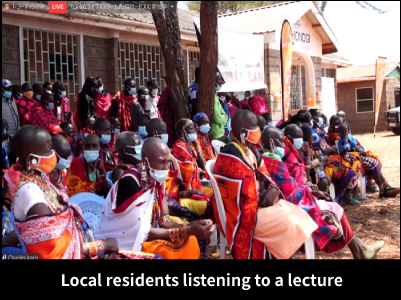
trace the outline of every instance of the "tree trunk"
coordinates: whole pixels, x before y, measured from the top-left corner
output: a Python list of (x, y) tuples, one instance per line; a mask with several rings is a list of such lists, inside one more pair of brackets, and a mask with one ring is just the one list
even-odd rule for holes
[(163, 53), (166, 73), (166, 82), (169, 90), (169, 94), (173, 102), (174, 119), (176, 123), (180, 119), (189, 117), (187, 102), (188, 102), (187, 98), (188, 88), (187, 77), (185, 73), (184, 68), (181, 44), (181, 38), (177, 10), (177, 1), (164, 1), (168, 8), (165, 11), (161, 10), (152, 10), (152, 15), (157, 29), (160, 45)]
[(215, 95), (215, 88), (218, 58), (218, 20), (217, 16), (218, 12), (218, 1), (201, 1), (200, 20), (201, 31), (200, 52), (200, 67), (199, 90), (197, 96), (198, 102), (197, 111), (206, 113), (212, 123), (213, 110)]

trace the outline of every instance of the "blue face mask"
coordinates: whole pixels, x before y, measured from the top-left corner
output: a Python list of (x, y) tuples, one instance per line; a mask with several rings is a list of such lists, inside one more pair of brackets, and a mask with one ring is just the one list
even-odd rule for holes
[(99, 151), (84, 150), (83, 153), (83, 155), (86, 161), (89, 163), (96, 161), (99, 157)]
[(36, 95), (36, 97), (35, 97), (37, 101), (41, 101), (42, 96), (40, 95)]
[(99, 88), (96, 88), (96, 92), (100, 94), (101, 93), (103, 92), (104, 88), (103, 86)]
[(113, 132), (113, 134), (119, 134), (120, 133), (120, 129), (118, 128), (116, 128), (112, 130)]
[(272, 128), (273, 126), (274, 128), (273, 122), (268, 122), (268, 127)]
[(136, 88), (130, 88), (129, 93), (131, 95), (133, 95), (137, 93)]
[(303, 138), (296, 138), (298, 139), (293, 139), (293, 144), (296, 150), (300, 150), (302, 148), (303, 144), (304, 143)]
[(160, 136), (162, 140), (165, 144), (167, 144), (169, 139), (169, 135), (167, 134), (161, 134)]
[(148, 134), (146, 130), (146, 127), (144, 126), (139, 126), (138, 129), (139, 130), (139, 134), (146, 137)]
[(313, 118), (310, 122), (311, 127), (313, 128), (314, 127), (314, 123)]
[(111, 135), (106, 135), (102, 134), (101, 137), (101, 142), (102, 144), (106, 144), (110, 143), (111, 139)]
[(142, 159), (142, 154), (141, 156), (142, 149), (142, 145), (138, 145), (140, 146), (126, 146), (126, 148), (134, 148), (136, 153), (137, 154), (125, 153), (128, 155), (133, 157), (139, 161), (143, 160)]
[(189, 142), (193, 142), (197, 140), (197, 134), (195, 133), (191, 133), (193, 134), (187, 134), (187, 139)]
[(158, 89), (153, 89), (152, 92), (153, 97), (154, 96), (158, 95)]
[(275, 154), (276, 154), (281, 158), (283, 158), (285, 154), (285, 148), (279, 147), (275, 147)]
[(45, 91), (47, 92), (45, 93), (52, 94), (52, 91), (48, 90)]
[(159, 183), (162, 184), (166, 181), (169, 171), (170, 170), (156, 170), (150, 167), (150, 165), (148, 159), (146, 158), (147, 162), (148, 160), (148, 165), (150, 170), (149, 173), (151, 177)]
[(60, 97), (62, 98), (66, 97), (66, 91), (60, 91)]
[(64, 170), (69, 168), (71, 164), (72, 160), (72, 156), (71, 156), (67, 159), (65, 159), (61, 157), (59, 157), (59, 161), (56, 165), (56, 169), (60, 170)]
[(207, 134), (210, 130), (211, 128), (209, 124), (205, 124), (205, 125), (200, 126), (200, 132), (204, 134)]
[(52, 110), (54, 107), (54, 103), (48, 103), (47, 108), (47, 109)]
[(221, 86), (217, 84), (216, 83), (216, 88), (215, 88), (217, 92), (221, 90)]
[(323, 118), (319, 117), (318, 127), (320, 128), (323, 127), (324, 123), (324, 122)]
[(145, 100), (148, 101), (150, 100), (150, 96), (149, 95), (145, 95)]
[(8, 99), (12, 97), (12, 92), (10, 91), (4, 91), (3, 96), (4, 94), (4, 97)]

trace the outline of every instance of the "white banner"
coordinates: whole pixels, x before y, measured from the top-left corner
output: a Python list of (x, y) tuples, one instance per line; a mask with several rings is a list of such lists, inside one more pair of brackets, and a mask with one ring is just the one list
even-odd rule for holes
[(322, 96), (321, 94), (322, 99), (321, 106), (322, 113), (326, 115), (329, 120), (332, 115), (335, 115), (337, 112), (337, 108), (335, 98), (335, 87), (334, 78), (321, 77), (322, 91)]
[(236, 92), (266, 88), (264, 80), (264, 36), (260, 35), (244, 34), (228, 30), (219, 26), (219, 34), (218, 36), (219, 48), (218, 67), (226, 83), (222, 88), (221, 91), (230, 92)]
[[(240, 92), (249, 91), (266, 88), (264, 80), (264, 35), (260, 35), (246, 34), (232, 31), (219, 25), (218, 32), (218, 67), (225, 81), (225, 83), (220, 91), (223, 92)], [(200, 22), (199, 18), (193, 18), (193, 19), (200, 31)]]

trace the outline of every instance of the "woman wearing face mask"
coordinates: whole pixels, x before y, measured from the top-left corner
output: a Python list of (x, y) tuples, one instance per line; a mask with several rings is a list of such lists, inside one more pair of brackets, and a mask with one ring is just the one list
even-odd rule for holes
[(32, 110), (36, 105), (38, 103), (34, 98), (34, 94), (32, 86), (28, 83), (24, 83), (21, 87), (21, 91), (23, 95), (20, 99), (16, 100), (21, 126), (23, 126), (31, 124), (31, 114)]
[[(68, 196), (51, 184), (45, 175), (53, 171), (57, 163), (57, 155), (53, 149), (51, 136), (44, 129), (34, 126), (25, 126), (17, 132), (12, 142), (12, 146), (19, 159), (21, 168), (19, 180), (17, 184), (15, 198), (12, 204), (11, 210), (15, 218), (15, 222), (21, 238), (25, 243), (28, 253), (39, 253), (41, 259), (80, 259), (95, 256), (102, 250), (107, 255), (118, 252), (118, 246), (115, 239), (108, 239), (88, 244), (84, 238), (81, 225), (86, 224), (78, 210), (70, 205)], [(9, 241), (7, 238), (12, 238), (12, 233), (3, 240), (3, 247)]]
[[(131, 168), (138, 168), (142, 158), (141, 154), (142, 150), (142, 146), (143, 142), (140, 137), (137, 133), (129, 132), (124, 132), (117, 137), (115, 146), (119, 159), (118, 165), (116, 167), (113, 171), (113, 177), (118, 179), (122, 173)], [(127, 187), (127, 185), (122, 182), (122, 188)]]
[(210, 142), (209, 135), (209, 134), (211, 127), (209, 123), (209, 120), (206, 114), (202, 113), (199, 113), (195, 115), (194, 120), (194, 124), (196, 124), (198, 132), (197, 138), (197, 142), (204, 158), (206, 162), (210, 160), (216, 159), (216, 157), (213, 151), (213, 149)]
[(150, 94), (150, 90), (148, 88), (142, 87), (138, 89), (138, 102), (141, 106), (144, 111), (149, 117), (151, 119), (155, 118), (159, 118), (159, 114), (158, 110), (157, 105), (154, 100)]
[(200, 174), (205, 172), (199, 170), (199, 169), (204, 169), (204, 164), (205, 162), (202, 154), (197, 145), (197, 136), (195, 127), (192, 121), (188, 119), (181, 119), (177, 124), (176, 129), (178, 138), (173, 147), (172, 154), (177, 160), (180, 167), (180, 170), (182, 175), (183, 183), (186, 189), (191, 190), (201, 190), (201, 181)]
[(110, 186), (106, 178), (106, 173), (103, 162), (99, 157), (100, 147), (100, 139), (97, 135), (91, 134), (85, 138), (81, 156), (74, 158), (69, 169), (67, 176), (67, 181), (68, 193), (70, 197), (79, 193), (85, 192), (98, 194), (98, 195), (106, 197), (110, 189)]
[(45, 129), (52, 134), (57, 134), (62, 133), (62, 129), (60, 128), (59, 123), (53, 111), (54, 107), (54, 100), (52, 95), (47, 93), (43, 94), (41, 102), (39, 103), (32, 109), (30, 122), (33, 125), (41, 127)]
[(104, 210), (95, 233), (97, 237), (116, 236), (121, 249), (131, 251), (140, 251), (157, 254), (167, 259), (198, 259), (200, 254), (197, 238), (204, 239), (210, 236), (214, 228), (211, 220), (203, 220), (195, 221), (189, 224), (176, 224), (169, 215), (169, 210), (164, 190), (164, 186), (167, 176), (171, 159), (170, 150), (160, 138), (152, 137), (146, 140), (142, 148), (142, 161), (140, 169), (131, 168), (124, 172), (116, 183), (105, 201)]
[(95, 102), (94, 102), (96, 113), (98, 118), (109, 118), (110, 113), (111, 101), (111, 95), (105, 90), (104, 85), (101, 78), (97, 77), (96, 77), (95, 98)]
[(134, 121), (131, 117), (131, 113), (133, 105), (137, 102), (137, 93), (136, 84), (134, 80), (129, 78), (124, 81), (124, 89), (118, 92), (113, 98), (109, 116), (118, 118), (121, 124), (121, 132), (128, 131), (132, 131), (132, 122)]
[(112, 171), (116, 167), (117, 159), (113, 153), (111, 144), (112, 140), (111, 124), (107, 119), (103, 118), (98, 118), (94, 125), (94, 129), (96, 133), (100, 139), (101, 144), (100, 153), (100, 158), (102, 159), (106, 172)]
[(336, 153), (337, 152), (335, 148), (331, 147), (331, 144), (325, 133), (323, 133), (322, 129), (324, 125), (324, 120), (320, 112), (316, 109), (310, 109), (309, 111), (311, 114), (312, 118), (311, 123), (312, 127), (312, 139), (314, 148), (321, 151), (325, 155), (332, 155)]
[(48, 176), (50, 181), (53, 185), (67, 195), (67, 171), (71, 164), (73, 158), (70, 144), (67, 140), (63, 135), (57, 135), (52, 137), (53, 148), (56, 154), (57, 158), (57, 163), (55, 168)]
[(58, 121), (61, 123), (63, 122), (72, 123), (71, 115), (72, 115), (66, 90), (64, 84), (59, 82), (55, 82), (53, 86), (55, 105), (54, 112), (56, 116)]

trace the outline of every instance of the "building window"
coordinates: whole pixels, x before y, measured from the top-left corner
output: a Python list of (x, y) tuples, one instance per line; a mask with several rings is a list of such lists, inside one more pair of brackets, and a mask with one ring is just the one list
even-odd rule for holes
[(24, 68), (23, 81), (32, 83), (30, 84), (49, 82), (53, 83), (57, 81), (64, 83), (66, 89), (67, 95), (70, 100), (70, 107), (74, 112), (74, 100), (80, 89), (79, 83), (78, 60), (78, 36), (37, 30), (23, 29), (23, 44)]
[(357, 113), (363, 113), (374, 112), (374, 94), (373, 87), (368, 87), (370, 88), (356, 88), (356, 109)]
[[(167, 86), (165, 80), (165, 66), (163, 54), (160, 47), (120, 41), (119, 44), (119, 60), (120, 74), (119, 76), (121, 88), (123, 89), (123, 85), (126, 78), (133, 78), (138, 86), (146, 86), (147, 81), (150, 79), (155, 79), (159, 84), (162, 91)], [(184, 64), (184, 69), (188, 76), (188, 84), (194, 81), (194, 72), (196, 68), (200, 63), (200, 53), (183, 50), (183, 56), (185, 57)]]
[(294, 65), (292, 66), (291, 81), (291, 85), (290, 90), (291, 88), (290, 99), (290, 109), (298, 110), (303, 108), (306, 104), (306, 93), (305, 70), (305, 66)]

